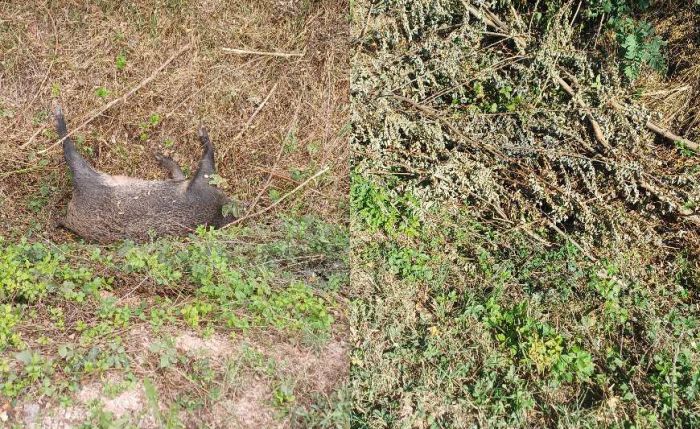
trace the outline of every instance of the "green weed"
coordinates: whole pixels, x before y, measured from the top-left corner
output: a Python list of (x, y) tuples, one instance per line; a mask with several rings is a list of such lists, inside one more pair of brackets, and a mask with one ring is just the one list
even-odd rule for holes
[(594, 0), (587, 6), (586, 15), (590, 18), (605, 18), (608, 26), (615, 32), (616, 38), (621, 50), (622, 70), (625, 77), (632, 82), (638, 78), (645, 65), (660, 73), (664, 73), (666, 69), (666, 61), (663, 52), (666, 42), (656, 35), (652, 26), (648, 22), (638, 20), (633, 17), (636, 12), (647, 10), (652, 3), (648, 0)]
[(18, 312), (14, 309), (12, 305), (6, 304), (0, 305), (0, 352), (9, 346), (19, 346), (21, 343), (21, 338), (19, 334), (12, 329), (21, 321)]
[[(285, 217), (270, 231), (268, 241), (244, 244), (249, 231), (232, 228), (222, 231), (200, 228), (191, 238), (180, 241), (162, 239), (142, 244), (126, 242), (108, 248), (77, 244), (56, 246), (22, 240), (17, 243), (0, 242), (0, 351), (19, 351), (16, 359), (1, 360), (0, 390), (8, 397), (15, 398), (39, 389), (56, 398), (65, 395), (74, 383), (89, 374), (102, 374), (108, 370), (129, 368), (133, 357), (128, 354), (120, 335), (138, 321), (144, 321), (155, 329), (180, 324), (202, 330), (203, 335), (211, 335), (215, 328), (233, 330), (270, 328), (317, 338), (327, 336), (334, 321), (329, 307), (335, 305), (332, 299), (320, 290), (341, 289), (347, 280), (343, 266), (348, 239), (342, 228), (324, 223), (313, 217), (294, 218)], [(129, 306), (119, 299), (119, 294), (128, 290), (111, 290), (114, 283), (135, 282), (131, 294), (144, 284), (166, 290), (177, 289), (183, 301), (175, 305), (167, 296)], [(170, 338), (152, 343), (151, 351), (162, 371), (184, 363)], [(38, 320), (51, 335), (31, 336), (32, 343), (39, 344), (55, 358), (48, 358), (27, 347), (21, 333), (31, 321)], [(196, 364), (195, 376), (203, 382), (212, 377), (210, 370)], [(324, 276), (309, 283), (308, 270), (315, 270)]]
[(118, 71), (122, 71), (126, 66), (127, 64), (127, 60), (126, 55), (122, 52), (121, 52), (116, 56), (115, 61), (115, 66)]
[(139, 124), (139, 128), (140, 132), (139, 137), (141, 141), (146, 141), (150, 138), (150, 134), (161, 122), (161, 116), (157, 113), (153, 113), (148, 117), (146, 121)]
[(109, 97), (110, 93), (110, 92), (107, 88), (103, 87), (98, 87), (95, 91), (95, 95), (99, 98), (103, 100), (105, 100)]
[(351, 179), (351, 185), (350, 198), (352, 215), (357, 219), (371, 232), (380, 230), (391, 236), (401, 233), (409, 236), (416, 235), (420, 228), (420, 223), (417, 210), (417, 201), (411, 194), (396, 195), (391, 193), (387, 187), (377, 185), (358, 174), (354, 174)]
[(562, 337), (552, 327), (529, 316), (527, 303), (523, 302), (511, 308), (503, 309), (492, 296), (486, 303), (484, 321), (487, 327), (493, 330), (497, 341), (509, 350), (512, 354), (522, 365), (534, 367), (538, 374), (551, 375), (558, 381), (586, 380), (593, 374), (594, 368), (591, 355), (577, 345), (567, 345)]

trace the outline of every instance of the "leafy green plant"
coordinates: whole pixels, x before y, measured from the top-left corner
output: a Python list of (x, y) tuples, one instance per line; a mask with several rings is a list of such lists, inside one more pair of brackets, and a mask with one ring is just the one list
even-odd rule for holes
[(186, 323), (188, 323), (191, 327), (195, 328), (199, 327), (199, 325), (201, 318), (206, 316), (212, 312), (213, 308), (212, 304), (204, 302), (194, 302), (194, 303), (185, 305), (180, 311)]
[(523, 302), (505, 310), (497, 302), (494, 296), (487, 301), (485, 308), (484, 321), (487, 326), (494, 330), (495, 339), (510, 351), (521, 363), (535, 368), (538, 374), (551, 374), (556, 381), (563, 381), (586, 380), (594, 373), (594, 367), (591, 355), (577, 345), (567, 345), (561, 335), (549, 325), (529, 316), (527, 303)]
[(131, 309), (127, 306), (119, 306), (116, 299), (111, 297), (103, 300), (97, 314), (99, 318), (111, 322), (116, 327), (127, 327), (131, 318)]
[(410, 280), (431, 280), (433, 276), (432, 271), (428, 265), (430, 261), (430, 256), (420, 251), (411, 248), (403, 247), (391, 246), (386, 253), (387, 262), (391, 273), (399, 276), (400, 278)]
[(153, 343), (149, 346), (149, 350), (159, 356), (159, 367), (162, 369), (171, 367), (179, 361), (179, 356), (175, 347), (174, 341), (170, 338), (167, 338)]
[(283, 145), (283, 150), (285, 154), (295, 153), (298, 149), (299, 143), (296, 134), (296, 130), (292, 129), (286, 136)]
[(16, 354), (16, 360), (24, 364), (23, 373), (30, 381), (35, 381), (51, 373), (53, 369), (52, 362), (43, 358), (43, 356), (39, 353), (27, 349)]
[(293, 387), (288, 383), (282, 382), (274, 389), (273, 394), (273, 399), (276, 406), (281, 407), (289, 405), (295, 401), (295, 397), (293, 393)]
[(648, 66), (659, 73), (664, 73), (666, 69), (666, 61), (663, 52), (666, 42), (656, 35), (650, 23), (633, 18), (635, 12), (647, 10), (650, 6), (650, 0), (593, 0), (585, 11), (590, 18), (606, 17), (608, 26), (615, 32), (616, 38), (621, 50), (622, 68), (623, 73), (628, 80), (632, 82), (638, 78), (644, 66)]
[(0, 267), (0, 300), (7, 302), (17, 300), (32, 302), (46, 295), (49, 291), (64, 290), (78, 284), (83, 287), (83, 293), (92, 292), (105, 286), (107, 281), (101, 277), (95, 276), (86, 268), (78, 266), (74, 268), (64, 263), (65, 255), (55, 249), (51, 250), (41, 243), (30, 244), (24, 239), (16, 244), (4, 244), (0, 238)]
[(53, 98), (57, 98), (61, 95), (61, 91), (60, 84), (53, 82), (51, 86), (51, 97)]
[(39, 213), (48, 203), (51, 196), (56, 190), (56, 188), (46, 183), (42, 183), (39, 187), (39, 191), (32, 196), (27, 204), (28, 208), (35, 213)]
[(126, 270), (134, 272), (146, 272), (153, 277), (158, 284), (163, 285), (171, 284), (182, 278), (183, 272), (171, 264), (166, 252), (171, 249), (167, 247), (158, 249), (155, 245), (136, 246), (132, 243), (126, 242), (122, 248), (126, 264)]
[(268, 195), (271, 201), (274, 202), (279, 201), (282, 196), (281, 192), (277, 189), (272, 188), (268, 190)]
[(222, 215), (225, 216), (231, 215), (236, 218), (240, 218), (244, 213), (244, 209), (241, 203), (233, 199), (222, 207)]
[(96, 96), (103, 100), (105, 100), (109, 97), (110, 93), (110, 92), (107, 88), (103, 87), (98, 87), (95, 91)]
[(674, 143), (677, 149), (678, 149), (682, 156), (687, 157), (693, 157), (697, 155), (697, 154), (694, 150), (687, 146), (684, 142), (680, 141), (675, 141)]
[(19, 323), (20, 319), (18, 311), (8, 304), (0, 305), (0, 352), (9, 346), (18, 346), (21, 342), (20, 335), (12, 330)]
[(121, 71), (125, 68), (127, 64), (127, 60), (126, 55), (122, 52), (121, 52), (116, 56), (115, 61), (115, 66), (117, 70)]
[(150, 135), (149, 133), (159, 125), (161, 121), (161, 117), (158, 113), (154, 113), (148, 116), (146, 121), (141, 123), (139, 126), (140, 133), (139, 137), (141, 141), (145, 141), (149, 139)]
[(0, 107), (0, 118), (12, 118), (14, 115), (14, 111), (10, 109), (6, 108)]
[(388, 189), (372, 182), (358, 174), (354, 174), (351, 179), (351, 189), (350, 193), (351, 207), (351, 213), (371, 232), (380, 230), (391, 236), (402, 234), (410, 236), (416, 235), (420, 228), (420, 223), (417, 210), (418, 205), (415, 197), (409, 194), (397, 195), (390, 193)]
[(97, 400), (92, 400), (89, 405), (89, 417), (78, 427), (81, 429), (112, 429), (124, 427), (126, 422), (125, 418), (116, 419), (113, 413), (105, 410), (101, 401)]
[(695, 360), (698, 354), (698, 350), (692, 350), (688, 348), (682, 348), (676, 355), (658, 354), (653, 357), (654, 369), (650, 379), (660, 400), (660, 413), (667, 418), (672, 418), (683, 427), (692, 427), (700, 423), (700, 417), (697, 413), (692, 411), (692, 404), (700, 400), (700, 370)]
[(155, 307), (151, 308), (150, 312), (150, 316), (149, 320), (152, 327), (158, 328), (166, 324), (172, 324), (175, 320), (173, 308), (171, 305), (165, 305), (161, 307)]
[(666, 62), (662, 50), (666, 43), (660, 37), (655, 35), (651, 24), (644, 22), (638, 22), (628, 18), (614, 24), (618, 40), (623, 51), (623, 72), (629, 81), (634, 81), (639, 77), (643, 66), (647, 65), (657, 72), (662, 73), (666, 72)]
[(211, 174), (208, 183), (213, 186), (225, 189), (228, 187), (228, 183), (226, 179), (221, 176), (217, 174)]
[(516, 94), (514, 88), (509, 85), (498, 87), (492, 83), (485, 86), (484, 82), (477, 80), (472, 84), (471, 91), (461, 97), (453, 96), (452, 103), (455, 106), (466, 106), (468, 111), (474, 111), (490, 113), (505, 112), (514, 112), (524, 100), (522, 95)]

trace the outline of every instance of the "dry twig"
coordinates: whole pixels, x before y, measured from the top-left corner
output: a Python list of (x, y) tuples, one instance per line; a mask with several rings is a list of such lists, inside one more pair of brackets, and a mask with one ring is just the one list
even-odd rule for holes
[(244, 217), (249, 215), (253, 211), (265, 190), (267, 190), (272, 181), (273, 176), (273, 172), (277, 167), (284, 151), (285, 143), (287, 137), (296, 125), (298, 115), (300, 108), (300, 104), (296, 110), (295, 114), (287, 133), (282, 139), (275, 161), (273, 165), (268, 174), (267, 180), (260, 190), (247, 210)]
[(328, 166), (323, 168), (289, 192), (284, 195), (279, 199), (270, 205), (259, 211), (249, 215), (244, 216), (234, 221), (223, 227), (224, 228), (241, 223), (245, 220), (261, 215), (272, 209), (286, 199), (300, 190), (313, 180), (330, 170)]
[(224, 52), (241, 55), (250, 55), (269, 56), (287, 58), (300, 57), (304, 57), (305, 52), (298, 53), (296, 52), (289, 53), (281, 52), (257, 51), (253, 50), (249, 50), (233, 48), (227, 48), (226, 47), (222, 48)]
[(264, 100), (260, 104), (249, 118), (237, 135), (233, 139), (234, 141), (240, 139), (250, 126), (256, 117), (264, 107), (267, 103), (270, 98), (277, 88), (278, 86), (278, 82), (276, 82), (268, 93)]
[(662, 128), (658, 125), (651, 121), (647, 121), (646, 126), (647, 128), (658, 135), (659, 135), (674, 142), (677, 142), (686, 147), (696, 152), (700, 152), (700, 145), (683, 137), (677, 135), (667, 130)]
[(573, 101), (586, 111), (586, 116), (593, 130), (596, 141), (609, 150), (610, 148), (604, 135), (602, 129), (596, 119), (590, 114), (590, 107), (585, 104), (577, 95), (574, 89), (565, 81), (560, 77), (556, 75), (553, 75), (554, 80), (561, 86), (564, 91), (571, 96)]
[(108, 110), (117, 104), (125, 102), (127, 98), (128, 98), (140, 89), (155, 79), (157, 75), (179, 56), (186, 51), (190, 49), (191, 45), (189, 43), (182, 47), (162, 64), (149, 76), (121, 97), (118, 98), (106, 104), (90, 115), (90, 117), (79, 125), (74, 128), (64, 137), (58, 140), (49, 147), (38, 152), (39, 154), (43, 154), (51, 150), (73, 134), (81, 129)]

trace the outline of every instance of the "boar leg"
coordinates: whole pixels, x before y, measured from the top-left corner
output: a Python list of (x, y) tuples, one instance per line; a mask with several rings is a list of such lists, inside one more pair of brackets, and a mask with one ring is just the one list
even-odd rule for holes
[(204, 147), (204, 152), (199, 164), (198, 169), (193, 179), (193, 182), (201, 182), (203, 181), (208, 182), (208, 177), (215, 173), (214, 148), (204, 127), (200, 127), (198, 134), (201, 142)]
[(69, 137), (66, 137), (68, 133), (61, 106), (56, 104), (54, 111), (55, 126), (60, 138), (63, 139), (63, 143), (64, 157), (73, 174), (74, 180), (74, 185), (80, 189), (82, 183), (88, 183), (84, 181), (94, 179), (99, 175), (81, 155), (77, 150), (75, 145)]
[(184, 180), (185, 178), (184, 174), (181, 169), (179, 165), (170, 157), (165, 156), (161, 154), (156, 154), (155, 156), (161, 167), (168, 171), (171, 176), (173, 180)]

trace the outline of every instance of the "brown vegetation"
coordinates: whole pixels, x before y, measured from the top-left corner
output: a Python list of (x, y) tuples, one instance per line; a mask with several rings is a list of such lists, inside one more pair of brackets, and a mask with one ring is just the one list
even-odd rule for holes
[[(325, 166), (330, 167), (330, 174), (308, 187), (285, 206), (303, 199), (302, 210), (340, 219), (343, 213), (341, 204), (347, 192), (347, 146), (343, 131), (348, 119), (348, 95), (347, 16), (341, 3), (297, 1), (237, 2), (213, 1), (201, 2), (157, 1), (84, 3), (75, 1), (52, 7), (40, 2), (16, 2), (0, 4), (0, 127), (2, 131), (0, 183), (0, 234), (15, 235), (31, 229), (42, 234), (54, 232), (53, 220), (63, 211), (70, 188), (65, 167), (49, 115), (52, 98), (60, 98), (72, 129), (89, 120), (74, 136), (96, 167), (111, 174), (124, 174), (153, 179), (164, 176), (151, 153), (164, 149), (183, 165), (194, 169), (200, 151), (195, 132), (200, 122), (207, 125), (218, 148), (217, 162), (220, 175), (228, 181), (227, 192), (244, 201), (254, 201), (259, 193), (258, 209), (269, 204), (268, 190), (274, 189), (282, 195)], [(160, 71), (154, 74), (172, 55), (190, 45)], [(129, 93), (129, 97), (105, 110), (106, 105)], [(295, 53), (291, 56), (271, 56), (265, 52)], [(156, 124), (149, 123), (150, 116), (158, 114)]]

